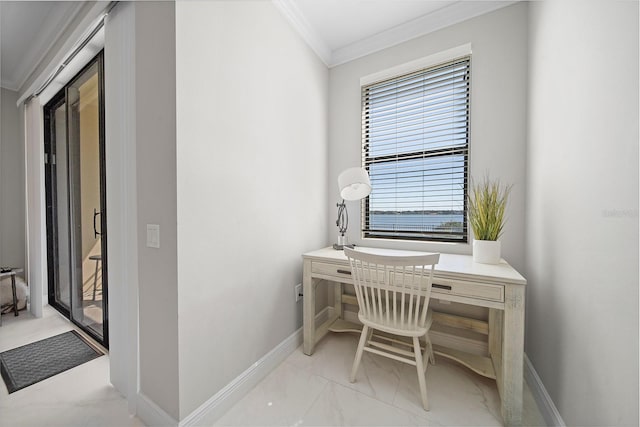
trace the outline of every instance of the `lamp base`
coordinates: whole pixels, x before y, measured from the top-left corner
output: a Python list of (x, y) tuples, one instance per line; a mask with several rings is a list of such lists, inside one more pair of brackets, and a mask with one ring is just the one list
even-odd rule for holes
[(340, 245), (336, 243), (333, 244), (333, 249), (338, 250), (342, 250), (346, 247), (352, 249), (354, 249), (356, 245), (354, 244)]
[(333, 248), (336, 250), (343, 250), (344, 247), (352, 248), (356, 245), (350, 244), (349, 245), (349, 241), (348, 236), (344, 235), (345, 234), (340, 234), (337, 239), (337, 243), (333, 244)]

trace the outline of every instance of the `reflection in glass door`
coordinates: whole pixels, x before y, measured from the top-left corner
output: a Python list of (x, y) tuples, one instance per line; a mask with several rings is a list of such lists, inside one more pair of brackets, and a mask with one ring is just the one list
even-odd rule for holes
[(86, 67), (53, 99), (44, 108), (45, 126), (47, 225), (49, 272), (49, 303), (104, 345), (108, 346), (106, 251), (106, 200), (104, 166), (104, 134), (103, 63), (102, 52)]

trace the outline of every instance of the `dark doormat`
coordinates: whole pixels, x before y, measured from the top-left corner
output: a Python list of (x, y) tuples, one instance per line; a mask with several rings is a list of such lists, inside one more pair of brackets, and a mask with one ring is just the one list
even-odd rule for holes
[(13, 349), (0, 353), (0, 373), (7, 387), (9, 394), (53, 376), (105, 354), (74, 330), (65, 333), (48, 338)]

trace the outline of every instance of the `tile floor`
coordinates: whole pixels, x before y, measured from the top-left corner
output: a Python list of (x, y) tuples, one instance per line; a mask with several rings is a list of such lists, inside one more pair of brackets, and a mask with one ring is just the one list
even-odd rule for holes
[[(421, 406), (417, 378), (414, 367), (403, 363), (365, 353), (355, 384), (350, 384), (348, 379), (357, 345), (357, 334), (330, 334), (318, 344), (312, 357), (304, 356), (301, 346), (239, 402), (217, 421), (216, 426), (400, 426), (501, 426), (500, 403), (495, 382), (480, 376), (457, 364), (436, 355), (436, 365), (430, 365), (427, 370), (427, 386), (431, 409), (428, 413)], [(528, 388), (525, 386), (523, 422), (529, 426), (541, 426), (545, 425)]]
[[(0, 379), (0, 427), (77, 427), (93, 426), (116, 427), (140, 427), (145, 425), (137, 418), (129, 415), (126, 400), (109, 384), (109, 363), (108, 356), (102, 356), (65, 372), (10, 394)], [(0, 328), (0, 352), (72, 330), (75, 327), (52, 308), (47, 306), (41, 319), (34, 318), (27, 311), (21, 311), (18, 317), (8, 314), (3, 315), (3, 324)]]
[[(413, 367), (365, 353), (356, 382), (352, 384), (347, 381), (358, 336), (351, 334), (329, 334), (317, 347), (313, 357), (304, 356), (300, 347), (215, 423), (220, 426), (397, 426), (401, 425), (460, 426), (501, 426), (498, 394), (495, 383), (441, 357), (427, 371), (427, 384), (432, 411), (425, 412), (420, 405), (417, 379)], [(126, 402), (108, 382), (108, 356), (104, 356), (9, 395), (5, 387), (0, 384), (0, 427), (63, 426), (86, 426), (139, 427), (144, 425), (139, 419), (128, 414)], [(73, 329), (73, 325), (51, 308), (45, 306), (44, 317), (36, 320), (23, 310), (18, 317), (4, 315), (0, 335), (0, 352)], [(524, 404), (524, 424), (531, 426), (545, 425), (527, 386), (525, 387)]]

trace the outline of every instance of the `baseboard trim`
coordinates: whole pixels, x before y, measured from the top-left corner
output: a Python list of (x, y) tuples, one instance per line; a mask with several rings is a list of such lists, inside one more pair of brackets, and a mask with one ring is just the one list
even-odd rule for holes
[(334, 307), (326, 307), (315, 315), (315, 322), (316, 328), (321, 325), (323, 324), (333, 315), (334, 311)]
[(540, 378), (527, 355), (525, 353), (524, 358), (524, 377), (530, 389), (534, 399), (544, 419), (547, 426), (551, 426), (566, 427), (566, 425)]
[(142, 420), (145, 425), (150, 426), (174, 427), (178, 426), (178, 421), (175, 420), (147, 396), (139, 392), (137, 396), (137, 411), (136, 415)]
[[(300, 328), (252, 365), (179, 423), (179, 427), (186, 427), (212, 424), (248, 393), (254, 387), (276, 367), (280, 364), (294, 351), (302, 344), (304, 329)], [(316, 315), (316, 324), (321, 323), (328, 318), (328, 310), (324, 309)]]

